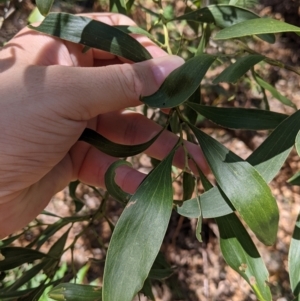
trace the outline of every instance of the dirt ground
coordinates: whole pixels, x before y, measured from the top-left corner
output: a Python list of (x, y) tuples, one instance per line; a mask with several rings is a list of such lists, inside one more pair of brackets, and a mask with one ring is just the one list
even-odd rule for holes
[[(155, 282), (153, 288), (156, 301), (169, 301), (173, 300), (192, 301), (246, 301), (257, 300), (248, 285), (239, 275), (226, 265), (221, 255), (218, 241), (219, 233), (214, 220), (204, 220), (202, 235), (204, 239), (204, 243), (199, 243), (195, 237), (196, 221), (181, 217), (174, 211), (162, 248), (162, 251), (170, 265), (175, 268), (173, 276), (163, 282)], [(270, 184), (273, 193), (277, 199), (280, 210), (280, 219), (277, 243), (273, 246), (267, 248), (253, 238), (266, 264), (270, 274), (269, 284), (273, 295), (273, 300), (284, 301), (293, 300), (288, 280), (287, 259), (290, 241), (294, 224), (300, 208), (300, 187), (288, 185), (285, 181), (300, 169), (300, 164), (298, 155), (293, 151), (277, 177)], [(100, 284), (103, 271), (103, 261), (111, 232), (108, 222), (101, 220), (88, 229), (82, 237), (75, 244), (73, 260), (76, 264), (76, 268), (81, 268), (90, 258), (90, 268), (86, 282), (98, 279)], [(206, 131), (244, 159), (267, 137), (265, 132), (252, 132), (230, 131), (219, 128), (208, 122), (204, 121), (199, 126), (204, 127)], [(271, 45), (260, 42), (252, 45), (257, 52), (262, 53), (270, 57), (298, 67), (300, 63), (300, 37), (295, 35), (278, 36), (275, 44)], [(268, 66), (260, 72), (283, 94), (291, 99), (300, 108), (300, 87), (299, 76), (285, 70), (272, 66)], [(270, 16), (300, 26), (300, 9), (298, 0), (281, 1), (263, 0), (257, 9), (261, 16)], [(14, 2), (15, 9), (7, 19), (1, 18), (4, 14), (4, 5), (0, 5), (0, 23), (4, 21), (0, 33), (0, 43), (4, 43), (26, 24), (26, 18), (34, 5), (28, 0)], [(69, 216), (75, 212), (67, 188), (54, 196), (46, 209), (61, 216)], [(101, 202), (91, 188), (81, 185), (77, 192), (78, 196), (86, 202), (82, 212), (87, 214), (96, 210)], [(233, 105), (251, 105), (255, 98), (252, 92), (242, 90), (237, 92)], [(151, 161), (146, 155), (139, 155), (134, 160), (134, 167), (146, 173), (151, 170)], [(108, 204), (109, 217), (112, 222), (116, 222), (122, 210), (118, 203), (112, 200)], [(289, 114), (293, 112), (268, 95), (270, 99), (271, 110)], [(39, 232), (28, 231), (25, 237), (19, 240), (18, 244), (25, 245), (34, 239)], [(174, 185), (174, 193), (176, 198), (180, 198), (182, 194), (182, 184), (179, 179)], [(84, 223), (75, 226), (69, 237), (70, 242), (84, 228)], [(212, 104), (215, 100), (215, 95), (204, 92), (205, 101)], [(57, 219), (41, 215), (39, 219), (48, 223)], [(90, 7), (75, 6), (77, 11), (91, 11)], [(68, 251), (61, 260), (71, 262), (71, 256)], [(46, 251), (51, 243), (51, 240), (42, 250)], [(148, 300), (141, 295), (140, 300)], [(208, 74), (208, 80), (214, 74)], [(224, 87), (230, 91), (231, 87)]]

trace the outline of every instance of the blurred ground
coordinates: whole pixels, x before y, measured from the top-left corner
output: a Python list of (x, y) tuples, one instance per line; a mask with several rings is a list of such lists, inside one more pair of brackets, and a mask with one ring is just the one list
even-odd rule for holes
[[(174, 212), (162, 247), (162, 251), (170, 264), (175, 270), (174, 275), (163, 283), (155, 283), (153, 290), (157, 301), (183, 300), (188, 301), (229, 301), (246, 301), (257, 300), (245, 281), (225, 264), (220, 254), (218, 239), (219, 234), (214, 220), (205, 220), (203, 227), (203, 244), (197, 241), (194, 234), (197, 221), (181, 217)], [(275, 246), (266, 248), (253, 237), (265, 262), (270, 273), (270, 279), (269, 284), (272, 290), (273, 300), (283, 301), (292, 300), (288, 277), (287, 264), (288, 250), (293, 226), (300, 208), (300, 187), (287, 185), (286, 180), (300, 169), (299, 157), (293, 151), (279, 174), (270, 185), (280, 208), (280, 222), (277, 242)], [(103, 219), (94, 223), (74, 245), (74, 260), (77, 269), (93, 258), (87, 281), (99, 278), (100, 284), (103, 271), (103, 261), (111, 232), (108, 222)], [(255, 132), (229, 131), (219, 128), (206, 120), (198, 125), (241, 157), (246, 158), (266, 137), (267, 132)], [(291, 65), (299, 67), (300, 61), (300, 37), (292, 34), (277, 36), (276, 44), (272, 45), (257, 41), (251, 45), (253, 49), (270, 57)], [(280, 92), (291, 99), (300, 108), (300, 97), (299, 76), (277, 67), (267, 65), (263, 70), (259, 70), (269, 82), (275, 85)], [(288, 1), (262, 0), (257, 10), (263, 16), (270, 16), (300, 26), (300, 9), (298, 0)], [(0, 43), (5, 42), (26, 25), (28, 13), (32, 10), (33, 5), (29, 0), (13, 1), (11, 6), (14, 10), (5, 20), (0, 31)], [(74, 213), (74, 207), (66, 188), (54, 197), (47, 208), (48, 211), (64, 216), (68, 216)], [(91, 188), (81, 185), (76, 193), (86, 202), (81, 214), (89, 214), (98, 208), (100, 201)], [(254, 93), (246, 88), (234, 92), (236, 96), (231, 105), (254, 106), (256, 99)], [(148, 172), (151, 168), (151, 162), (147, 156), (141, 155), (134, 159), (134, 166), (144, 172)], [(111, 221), (115, 223), (121, 212), (121, 207), (112, 199), (108, 204), (108, 215)], [(291, 114), (292, 110), (288, 109), (269, 96), (270, 100), (271, 110)], [(90, 11), (92, 6), (94, 10), (105, 10), (106, 6), (94, 5), (91, 0), (85, 8), (79, 5), (75, 6), (75, 12)], [(37, 236), (38, 230), (27, 232), (26, 236), (19, 240), (18, 244), (25, 245)], [(211, 92), (204, 92), (204, 98), (207, 103), (214, 103), (219, 96)], [(175, 198), (179, 199), (182, 195), (182, 184), (179, 179), (174, 185)], [(75, 226), (69, 238), (70, 242), (82, 229), (84, 223)], [(53, 222), (56, 218), (41, 216), (40, 220), (46, 223)], [(4, 4), (0, 5), (0, 25), (4, 15)], [(62, 260), (71, 261), (70, 251)], [(224, 86), (227, 91), (231, 94), (233, 87)], [(180, 1), (174, 1), (179, 8), (180, 10)], [(71, 6), (65, 5), (64, 10), (68, 10)], [(207, 76), (214, 76), (214, 71)], [(142, 296), (140, 300), (146, 300)], [(59, 232), (56, 237), (63, 233)]]

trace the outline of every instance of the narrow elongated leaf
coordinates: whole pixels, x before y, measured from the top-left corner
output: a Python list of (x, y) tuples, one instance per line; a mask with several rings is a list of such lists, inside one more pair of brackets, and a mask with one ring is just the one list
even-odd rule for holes
[(45, 263), (44, 272), (48, 277), (52, 277), (55, 271), (56, 270), (54, 270), (58, 263), (60, 259), (64, 249), (68, 236), (71, 226), (53, 245), (50, 249), (48, 253), (48, 255), (53, 257), (49, 259), (47, 258), (42, 261)]
[(214, 188), (204, 193), (200, 197), (201, 211), (200, 209), (197, 197), (183, 202), (181, 206), (179, 204), (176, 208), (177, 212), (181, 215), (190, 218), (198, 218), (202, 212), (203, 218), (213, 218), (226, 215), (231, 213), (234, 211), (234, 207), (230, 204), (226, 202), (226, 196), (222, 195), (220, 191), (216, 186)]
[(296, 137), (295, 142), (295, 147), (298, 154), (300, 157), (300, 131), (299, 131)]
[(49, 291), (48, 296), (54, 300), (61, 301), (101, 301), (102, 299), (102, 291), (101, 287), (86, 285), (70, 283), (61, 283)]
[(247, 281), (254, 291), (259, 301), (271, 301), (272, 299), (270, 289), (267, 285), (269, 275), (264, 263), (257, 250), (251, 238), (242, 224), (234, 213), (226, 216), (220, 217), (216, 219), (220, 233), (220, 244), (222, 253), (227, 264), (242, 276)]
[(54, 217), (58, 218), (62, 218), (63, 217), (59, 216), (58, 215), (53, 213), (46, 210), (43, 210), (41, 213), (41, 214)]
[(173, 273), (174, 275), (174, 270), (171, 268), (167, 269), (151, 269), (149, 274), (149, 278), (151, 279), (162, 280), (169, 278)]
[(31, 12), (27, 19), (30, 25), (31, 24), (36, 22), (40, 22), (43, 21), (45, 17), (42, 15), (37, 7), (35, 7)]
[(260, 241), (268, 245), (273, 244), (276, 239), (279, 215), (277, 204), (275, 199), (272, 195), (269, 187), (260, 174), (248, 163), (229, 150), (217, 141), (195, 127), (191, 127), (202, 149), (206, 159), (220, 187), (233, 205)]
[[(21, 298), (17, 300), (19, 301), (43, 301), (40, 299), (44, 292), (47, 286), (42, 283), (42, 284), (35, 288), (31, 293), (26, 296), (25, 296)], [(35, 279), (32, 280), (35, 281)]]
[(195, 179), (190, 173), (184, 172), (183, 177), (183, 200), (187, 200), (191, 198), (194, 191), (195, 185)]
[[(259, 172), (266, 182), (270, 182), (277, 174), (286, 160), (294, 144), (295, 138), (300, 128), (300, 110), (299, 110), (282, 122), (269, 136), (247, 159), (248, 162), (255, 167), (255, 169)], [(210, 218), (223, 216), (231, 213), (234, 209), (230, 203), (228, 203), (227, 198), (218, 187), (215, 187), (202, 194), (200, 199), (203, 216), (205, 218)], [(199, 207), (196, 198), (184, 202), (182, 206), (177, 208), (178, 213), (186, 217), (195, 218), (199, 216)]]
[(157, 92), (149, 96), (142, 97), (141, 95), (140, 100), (151, 107), (164, 108), (169, 108), (174, 107), (179, 105), (185, 101), (195, 92), (210, 66), (215, 61), (215, 57), (205, 54), (201, 54), (203, 55), (196, 56), (190, 59), (184, 64), (178, 68), (173, 71), (165, 80)]
[(187, 102), (186, 105), (194, 109), (198, 113), (202, 115), (217, 124), (223, 127), (235, 129), (255, 130), (272, 129), (276, 128), (282, 121), (288, 117), (288, 115), (278, 113), (269, 111), (255, 109), (235, 108), (227, 108), (208, 106)]
[(269, 91), (274, 98), (275, 98), (285, 105), (286, 105), (295, 109), (297, 109), (297, 108), (293, 102), (291, 100), (284, 96), (280, 93), (271, 85), (265, 81), (259, 76), (255, 73), (254, 74), (254, 78), (258, 84), (260, 86), (264, 89)]
[[(255, 292), (259, 300), (264, 301), (271, 301), (271, 295), (269, 287), (265, 284), (268, 279), (268, 272), (252, 240), (243, 225), (234, 213), (231, 214), (217, 218), (216, 219), (220, 233), (220, 240), (221, 250), (225, 260), (229, 266), (235, 270), (248, 282)], [(202, 172), (199, 173), (205, 190), (209, 192), (213, 190), (213, 186)]]
[(34, 288), (30, 289), (23, 290), (10, 292), (0, 292), (0, 300), (4, 301), (13, 300), (18, 300), (17, 298), (23, 297), (28, 295), (33, 291), (36, 289)]
[(141, 288), (141, 293), (142, 293), (150, 300), (154, 301), (155, 299), (155, 298), (152, 291), (152, 284), (150, 278), (147, 278), (144, 283), (142, 290)]
[(238, 80), (248, 71), (255, 65), (263, 60), (265, 57), (261, 55), (257, 55), (253, 54), (255, 55), (247, 55), (243, 57), (238, 58), (235, 63), (226, 68), (220, 75), (216, 77), (213, 81), (214, 84), (217, 84), (221, 82), (225, 82), (234, 83)]
[(30, 25), (31, 29), (69, 41), (85, 45), (94, 48), (100, 49), (128, 59), (134, 62), (139, 62), (152, 58), (148, 51), (136, 40), (129, 35), (117, 29), (102, 22), (90, 19), (86, 17), (64, 13), (50, 13), (39, 26), (35, 27)]
[(215, 37), (216, 40), (238, 38), (251, 35), (266, 34), (274, 33), (291, 32), (300, 33), (300, 27), (295, 26), (284, 22), (273, 19), (267, 18), (257, 18), (250, 20), (244, 21), (224, 29), (217, 33)]
[(128, 201), (131, 196), (130, 194), (123, 191), (115, 182), (115, 172), (117, 168), (123, 165), (131, 166), (132, 165), (128, 162), (124, 160), (119, 160), (110, 165), (110, 166), (106, 172), (105, 175), (105, 186), (107, 190), (112, 197), (119, 201), (123, 204), (127, 204)]
[(140, 27), (136, 26), (118, 25), (114, 26), (114, 28), (116, 28), (126, 33), (127, 34), (137, 34), (147, 36), (149, 39), (154, 40), (155, 40), (155, 37), (149, 33), (149, 32), (145, 30)]
[(12, 269), (21, 265), (25, 263), (32, 263), (34, 260), (41, 259), (48, 256), (47, 255), (41, 252), (35, 250), (19, 247), (3, 247), (5, 248), (1, 248), (0, 253), (0, 271), (3, 271)]
[[(196, 124), (198, 115), (197, 114), (194, 110), (187, 106), (186, 108), (185, 106), (185, 112), (184, 110), (185, 115), (188, 119), (190, 123), (195, 124)], [(201, 100), (200, 86), (198, 90), (197, 88), (194, 93), (190, 96), (187, 103), (193, 103), (200, 104)]]
[(241, 7), (245, 7), (246, 9), (246, 7), (251, 8), (255, 6), (259, 1), (260, 0), (230, 0), (230, 3), (228, 4), (236, 5)]
[(292, 289), (294, 296), (299, 297), (295, 300), (299, 300), (300, 291), (300, 272), (299, 274), (300, 268), (300, 215), (298, 215), (295, 226), (290, 246), (288, 258), (289, 277), (290, 279), (291, 289)]
[(6, 288), (7, 293), (8, 292), (12, 292), (17, 290), (21, 287), (26, 283), (30, 282), (30, 280), (34, 277), (45, 267), (46, 263), (47, 262), (43, 261), (38, 264), (34, 266), (30, 269), (24, 273), (23, 273), (21, 277), (16, 280), (12, 285)]
[(300, 186), (300, 171), (299, 171), (291, 177), (287, 182), (292, 185)]
[[(17, 239), (25, 233), (20, 233), (20, 234), (13, 236), (3, 240), (0, 240), (0, 249), (5, 247), (6, 247), (16, 240)], [(0, 250), (0, 254), (1, 254), (1, 250)]]
[(136, 155), (143, 152), (152, 145), (152, 144), (158, 137), (162, 131), (161, 131), (151, 139), (144, 143), (136, 145), (124, 145), (115, 143), (107, 139), (92, 129), (86, 128), (82, 134), (79, 139), (80, 141), (84, 141), (92, 145), (99, 150), (104, 153), (114, 157), (128, 157)]
[(71, 228), (69, 228), (53, 245), (50, 249), (48, 253), (50, 256), (56, 259), (60, 259), (60, 257), (64, 249), (67, 239), (69, 232)]
[[(188, 25), (190, 26), (193, 31), (194, 31), (195, 35), (198, 35), (199, 31), (199, 22), (191, 21), (192, 20), (187, 20)], [(187, 5), (185, 8), (184, 15), (185, 15), (194, 11), (192, 8)]]
[(171, 168), (174, 151), (172, 151), (147, 177), (138, 188), (135, 194), (131, 197), (118, 222), (113, 233), (109, 247), (105, 265), (103, 285), (103, 301), (132, 301), (133, 298), (142, 287), (145, 281), (158, 253), (164, 237), (169, 221), (172, 209), (173, 198), (171, 172)]
[(54, 1), (55, 0), (36, 0), (36, 4), (40, 12), (43, 16), (45, 16), (49, 13)]
[(127, 10), (129, 13), (133, 5), (135, 0), (127, 0), (126, 5)]
[[(175, 18), (175, 20), (182, 20), (195, 21), (203, 23), (213, 23), (217, 26), (221, 28), (225, 28), (230, 27), (236, 24), (238, 24), (247, 20), (256, 19), (260, 18), (258, 15), (246, 9), (239, 7), (225, 4), (223, 5), (217, 4), (219, 5), (212, 5), (205, 7), (184, 15)], [(264, 34), (259, 36), (260, 38), (270, 43), (275, 43), (275, 36), (272, 34)]]
[[(35, 289), (27, 295), (23, 297), (18, 299), (18, 301), (48, 301), (48, 299), (45, 300), (46, 296), (42, 296), (47, 288), (50, 287), (54, 286), (62, 282), (62, 278), (60, 278), (56, 280), (51, 282), (46, 283), (46, 281), (44, 281), (37, 287), (35, 287)], [(35, 280), (32, 281), (35, 282)], [(38, 275), (37, 277), (39, 277)]]
[(110, 11), (113, 12), (122, 14), (127, 15), (126, 4), (125, 5), (125, 0), (111, 0), (109, 1), (110, 7)]
[(266, 182), (270, 182), (278, 173), (289, 154), (294, 145), (296, 135), (300, 129), (300, 110), (298, 110), (288, 118), (283, 121), (270, 135), (246, 160), (252, 165), (256, 167), (255, 168), (262, 176)]
[(47, 227), (40, 236), (39, 236), (32, 242), (28, 245), (25, 247), (29, 248), (33, 247), (35, 244), (38, 250), (46, 241), (47, 241), (58, 231), (69, 223), (71, 222), (67, 219), (61, 219), (56, 222), (47, 226)]

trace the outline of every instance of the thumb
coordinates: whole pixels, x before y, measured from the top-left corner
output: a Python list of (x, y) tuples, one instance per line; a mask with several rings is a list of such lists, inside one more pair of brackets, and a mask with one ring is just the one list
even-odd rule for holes
[(167, 76), (175, 69), (184, 63), (183, 59), (177, 56), (165, 56), (139, 63), (111, 65), (103, 67), (80, 67), (52, 66), (46, 67), (46, 72), (43, 87), (48, 91), (44, 91), (51, 97), (52, 108), (60, 114), (69, 119), (76, 120), (88, 120), (100, 114), (122, 109), (127, 107), (140, 105), (139, 96), (150, 95), (156, 92)]

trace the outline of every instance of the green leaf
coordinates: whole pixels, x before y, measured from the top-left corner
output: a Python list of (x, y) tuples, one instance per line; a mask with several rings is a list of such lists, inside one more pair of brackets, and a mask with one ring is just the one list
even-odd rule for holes
[(170, 269), (171, 267), (169, 263), (168, 263), (164, 253), (163, 254), (160, 250), (157, 255), (153, 264), (152, 269)]
[(217, 84), (221, 82), (225, 82), (234, 83), (237, 81), (248, 71), (255, 65), (260, 62), (266, 58), (262, 55), (257, 55), (253, 54), (255, 55), (247, 55), (243, 57), (238, 58), (235, 63), (234, 63), (228, 67), (216, 77), (213, 81), (214, 84)]
[(37, 7), (35, 7), (31, 12), (28, 18), (29, 25), (30, 24), (37, 22), (40, 22), (44, 20), (44, 16), (42, 15)]
[(0, 300), (5, 301), (11, 300), (16, 301), (14, 300), (19, 300), (18, 298), (27, 296), (29, 294), (33, 291), (35, 290), (35, 288), (31, 288), (31, 289), (22, 290), (18, 291), (8, 292), (0, 292)]
[(36, 4), (41, 14), (44, 16), (48, 15), (48, 14), (50, 11), (53, 4), (54, 0), (36, 0)]
[(149, 33), (149, 32), (145, 30), (140, 27), (136, 26), (118, 25), (114, 26), (114, 28), (115, 28), (122, 31), (127, 34), (137, 34), (146, 36), (150, 39), (154, 41), (155, 41), (155, 37)]
[(53, 258), (43, 260), (46, 264), (44, 270), (45, 274), (49, 277), (51, 277), (54, 273), (58, 263), (59, 262), (65, 246), (68, 236), (71, 226), (57, 241), (53, 244), (48, 253), (48, 255), (52, 257)]
[(289, 154), (294, 145), (296, 135), (300, 129), (300, 109), (293, 114), (282, 122), (270, 135), (246, 160), (252, 165), (256, 167), (254, 168), (259, 172), (266, 182), (270, 182), (277, 174), (281, 168)]
[(116, 157), (128, 157), (136, 155), (143, 152), (151, 146), (162, 132), (163, 130), (161, 131), (151, 139), (144, 143), (136, 145), (124, 145), (115, 143), (107, 139), (92, 129), (86, 128), (82, 134), (79, 139), (80, 141), (84, 141), (90, 144), (102, 152), (111, 156)]
[[(62, 280), (62, 278), (60, 278), (56, 280), (51, 282), (44, 280), (42, 282), (39, 286), (35, 287), (35, 289), (27, 295), (17, 300), (20, 301), (49, 301), (47, 297), (47, 293), (51, 287), (56, 285), (60, 283)], [(39, 282), (39, 280), (34, 280), (37, 279), (44, 276), (40, 275), (39, 275), (34, 279), (33, 278), (33, 282)], [(57, 274), (55, 277), (56, 278)]]
[(181, 215), (190, 218), (198, 218), (202, 214), (203, 218), (213, 218), (226, 215), (232, 213), (235, 209), (230, 203), (228, 199), (224, 194), (218, 187), (214, 187), (200, 196), (200, 203), (201, 207), (199, 207), (198, 199), (194, 198), (183, 202), (176, 207), (177, 212)]
[(101, 301), (102, 299), (102, 291), (101, 287), (95, 286), (78, 284), (68, 283), (61, 283), (49, 291), (48, 296), (53, 299), (59, 301)]
[(299, 131), (296, 137), (295, 142), (295, 147), (298, 154), (300, 157), (300, 131)]
[(58, 218), (62, 218), (63, 217), (59, 216), (58, 215), (53, 213), (46, 210), (43, 210), (41, 213), (41, 214), (54, 217)]
[[(197, 120), (197, 114), (194, 110), (187, 106), (186, 106), (184, 111), (185, 115), (188, 119), (190, 123), (195, 124), (196, 124)], [(191, 103), (200, 104), (201, 100), (201, 97), (200, 88), (198, 89), (196, 89), (194, 93), (191, 95), (186, 103), (186, 104)]]
[(149, 96), (142, 97), (141, 95), (140, 100), (146, 104), (151, 107), (164, 108), (169, 108), (174, 107), (179, 105), (185, 101), (195, 92), (210, 66), (215, 61), (215, 57), (205, 54), (201, 54), (203, 55), (196, 56), (190, 59), (184, 64), (178, 68), (173, 71), (165, 80), (157, 92)]
[(195, 185), (195, 179), (190, 173), (184, 172), (183, 175), (183, 200), (187, 200), (191, 198), (194, 191)]
[(288, 180), (287, 182), (292, 185), (300, 186), (300, 171), (299, 171), (295, 174), (289, 179)]
[[(277, 174), (287, 158), (294, 144), (295, 138), (300, 128), (300, 110), (299, 110), (282, 122), (271, 134), (247, 159), (248, 162), (255, 167), (255, 169), (259, 172), (266, 182), (270, 182)], [(231, 213), (234, 209), (224, 194), (218, 187), (214, 187), (214, 188), (202, 194), (200, 198), (203, 217), (208, 218), (223, 216)], [(177, 208), (178, 213), (184, 216), (192, 218), (197, 218), (199, 215), (199, 207), (196, 198), (184, 202), (182, 206)]]
[(297, 108), (295, 104), (289, 99), (281, 94), (271, 85), (265, 81), (259, 76), (255, 73), (253, 73), (254, 77), (254, 78), (258, 84), (260, 86), (264, 89), (269, 91), (273, 97), (277, 99), (282, 103), (287, 106), (291, 107), (296, 110)]
[(151, 279), (158, 280), (163, 280), (168, 278), (174, 274), (174, 270), (171, 268), (167, 268), (169, 269), (151, 269), (149, 274), (149, 278)]
[(300, 28), (296, 26), (280, 21), (274, 19), (266, 18), (257, 18), (255, 19), (247, 20), (224, 29), (217, 33), (215, 37), (216, 40), (227, 39), (231, 39), (238, 38), (246, 36), (262, 34), (278, 33), (287, 32), (291, 32), (300, 33)]
[[(44, 292), (47, 287), (47, 286), (42, 283), (42, 284), (35, 288), (31, 293), (26, 296), (25, 296), (21, 298), (17, 300), (19, 301), (45, 301), (44, 298), (41, 298)], [(36, 279), (32, 279), (34, 283), (35, 280)]]
[[(199, 22), (191, 21), (192, 20), (187, 20), (188, 25), (190, 26), (193, 31), (194, 31), (195, 35), (198, 35), (199, 31)], [(187, 14), (193, 12), (194, 10), (188, 6), (186, 6), (185, 9), (184, 14)]]
[(259, 0), (230, 0), (229, 3), (230, 5), (234, 5), (244, 7), (252, 7), (259, 2), (257, 1)]
[[(212, 5), (202, 8), (190, 13), (175, 18), (175, 20), (182, 20), (195, 21), (203, 23), (214, 23), (217, 27), (224, 28), (231, 28), (233, 25), (238, 24), (247, 20), (256, 19), (261, 18), (256, 14), (246, 9), (239, 7), (231, 5), (222, 5)], [(264, 34), (259, 37), (269, 43), (275, 43), (275, 36), (271, 34)]]
[(127, 12), (131, 12), (130, 11), (133, 5), (135, 0), (127, 0), (126, 5)]
[(121, 31), (113, 27), (99, 21), (93, 20), (89, 18), (81, 16), (63, 13), (50, 13), (38, 27), (28, 26), (32, 29), (43, 33), (61, 38), (61, 39), (85, 45), (94, 48), (100, 49), (125, 58), (134, 62), (139, 62), (152, 58), (148, 51), (135, 39)]
[(77, 187), (80, 183), (80, 181), (76, 180), (77, 181), (70, 182), (69, 185), (69, 194), (73, 201), (74, 201), (75, 207), (75, 211), (78, 212), (82, 209), (85, 204), (84, 203), (81, 199), (77, 197), (76, 192)]
[(107, 255), (104, 273), (103, 288), (103, 301), (132, 301), (133, 297), (141, 290), (161, 246), (169, 221), (172, 209), (173, 198), (171, 172), (171, 168), (174, 151), (172, 151), (145, 179), (131, 198), (117, 223), (111, 239)]
[(299, 274), (300, 268), (300, 215), (298, 215), (295, 226), (290, 246), (288, 257), (288, 266), (290, 282), (292, 291), (294, 296), (298, 297), (296, 300), (298, 300), (300, 294), (300, 272)]
[(152, 284), (150, 278), (147, 278), (144, 283), (142, 290), (141, 288), (141, 293), (142, 293), (149, 299), (153, 301), (155, 300), (155, 298), (152, 291)]
[(257, 130), (269, 129), (273, 129), (277, 127), (282, 121), (288, 117), (288, 115), (278, 113), (269, 111), (255, 109), (235, 108), (228, 108), (208, 106), (188, 102), (185, 104), (193, 109), (198, 113), (207, 118), (213, 122), (223, 127), (234, 129)]
[(30, 249), (19, 247), (5, 247), (0, 249), (0, 271), (3, 271), (12, 269), (21, 265), (25, 263), (32, 263), (33, 261), (47, 257), (47, 255), (38, 251)]
[(30, 269), (24, 273), (23, 273), (21, 277), (16, 280), (12, 285), (6, 288), (6, 291), (9, 292), (15, 291), (21, 287), (26, 283), (30, 282), (30, 280), (34, 277), (45, 267), (46, 263), (47, 262), (43, 261), (38, 264), (34, 266)]
[(109, 1), (110, 7), (110, 12), (113, 12), (122, 14), (127, 15), (127, 11), (126, 7), (125, 0), (111, 0)]
[[(266, 301), (271, 301), (271, 295), (269, 287), (265, 284), (268, 279), (268, 272), (252, 240), (243, 225), (234, 213), (231, 214), (217, 218), (216, 221), (218, 225), (220, 233), (220, 243), (222, 252), (225, 260), (231, 268), (235, 270), (248, 282), (255, 292), (259, 300)], [(203, 171), (199, 170), (200, 177), (205, 190), (213, 190), (213, 186), (202, 172)]]
[(35, 240), (26, 247), (29, 248), (35, 245), (37, 246), (37, 250), (38, 249), (47, 241), (58, 231), (69, 223), (70, 223), (69, 219), (67, 218), (63, 218), (65, 219), (61, 219), (52, 224), (48, 225), (46, 229), (38, 236), (36, 240)]
[(64, 249), (65, 244), (67, 240), (69, 232), (71, 228), (71, 226), (53, 245), (50, 249), (48, 253), (48, 255), (54, 258), (59, 259)]
[(199, 42), (195, 55), (195, 56), (200, 55), (201, 55), (206, 52), (205, 51), (206, 46), (209, 42), (211, 34), (211, 30), (209, 24), (203, 24), (202, 28), (202, 35)]
[(90, 268), (90, 264), (88, 263), (86, 264), (80, 268), (76, 275), (72, 280), (72, 283), (74, 280), (74, 282), (79, 284), (83, 284), (84, 280), (85, 279)]
[(25, 233), (20, 233), (20, 234), (13, 236), (3, 240), (0, 240), (0, 252), (1, 254), (1, 249), (8, 246), (9, 245)]
[(251, 238), (242, 224), (234, 213), (226, 216), (220, 217), (216, 219), (220, 233), (220, 244), (222, 253), (227, 264), (242, 276), (247, 281), (254, 291), (258, 299), (262, 301), (271, 301), (272, 299), (271, 293), (267, 283), (269, 275), (264, 263), (257, 250)]
[(129, 193), (125, 193), (115, 182), (115, 172), (117, 168), (123, 165), (131, 166), (132, 165), (128, 162), (124, 160), (119, 160), (110, 165), (105, 174), (105, 186), (107, 190), (112, 197), (119, 201), (123, 204), (127, 204), (127, 203), (131, 196)]
[(220, 187), (238, 212), (258, 238), (261, 241), (267, 245), (273, 244), (276, 239), (279, 215), (276, 200), (272, 195), (269, 187), (262, 177), (255, 168), (222, 145), (217, 141), (195, 127), (191, 127), (202, 149), (206, 159)]

